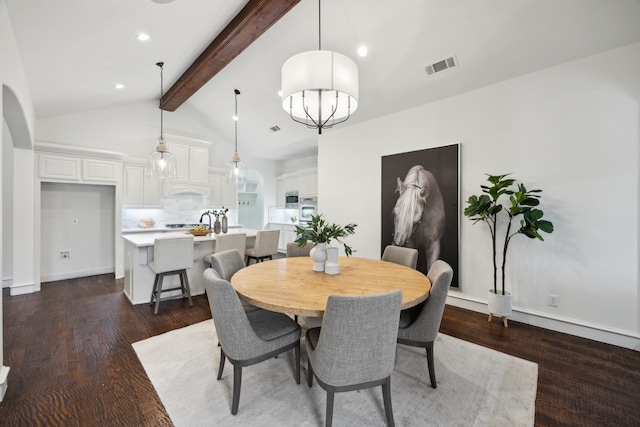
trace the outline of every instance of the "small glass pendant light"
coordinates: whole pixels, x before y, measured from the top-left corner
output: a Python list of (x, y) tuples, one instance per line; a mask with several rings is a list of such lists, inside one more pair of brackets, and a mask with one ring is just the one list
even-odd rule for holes
[(247, 169), (245, 164), (240, 159), (238, 152), (238, 125), (237, 102), (237, 98), (240, 93), (239, 89), (234, 89), (235, 97), (235, 113), (234, 117), (235, 125), (235, 151), (231, 161), (228, 165), (227, 177), (227, 181), (236, 184), (242, 184), (246, 183), (247, 175)]
[[(175, 178), (177, 175), (177, 162), (175, 156), (168, 151), (163, 132), (163, 110), (160, 106), (160, 136), (159, 143), (155, 150), (149, 154), (147, 162), (148, 173), (151, 177), (160, 179)], [(156, 64), (160, 69), (161, 85), (160, 104), (164, 95), (163, 90), (163, 62), (159, 62)]]

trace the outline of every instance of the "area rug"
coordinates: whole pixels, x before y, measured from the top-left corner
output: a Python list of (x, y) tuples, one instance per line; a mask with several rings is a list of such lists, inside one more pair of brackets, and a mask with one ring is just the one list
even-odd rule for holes
[[(227, 362), (221, 381), (216, 380), (220, 353), (213, 321), (209, 320), (134, 343), (133, 347), (175, 426), (324, 426), (325, 418), (326, 392), (315, 382), (311, 389), (306, 384), (306, 360), (304, 353), (301, 385), (295, 383), (292, 351), (261, 363), (243, 369), (241, 393), (238, 415), (230, 414), (233, 383), (233, 366)], [(401, 345), (397, 347), (396, 364), (391, 383), (393, 412), (397, 426), (534, 426), (538, 368), (536, 364), (439, 333), (435, 345), (435, 367), (438, 384), (437, 390), (430, 387), (425, 350)], [(373, 389), (335, 394), (334, 426), (385, 426), (381, 387)]]

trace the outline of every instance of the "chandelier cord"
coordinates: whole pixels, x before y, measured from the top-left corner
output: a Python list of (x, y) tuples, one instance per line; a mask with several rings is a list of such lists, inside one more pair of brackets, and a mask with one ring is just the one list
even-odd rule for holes
[(319, 36), (318, 40), (319, 40), (318, 46), (319, 46), (318, 50), (322, 50), (321, 47), (321, 0), (318, 0), (318, 11), (319, 9), (318, 18), (318, 23), (319, 21), (318, 28), (318, 32)]

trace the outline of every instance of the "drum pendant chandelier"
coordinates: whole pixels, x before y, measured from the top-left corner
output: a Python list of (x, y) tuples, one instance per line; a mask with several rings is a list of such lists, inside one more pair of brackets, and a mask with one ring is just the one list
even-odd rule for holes
[(317, 51), (309, 51), (298, 54), (290, 58), (283, 64), (281, 75), (282, 107), (294, 121), (305, 125), (309, 128), (318, 129), (318, 133), (322, 134), (322, 129), (330, 128), (349, 119), (350, 115), (358, 108), (358, 68), (355, 62), (346, 56), (332, 51), (322, 51), (321, 46), (321, 33), (320, 0), (318, 4), (319, 40)]
[[(152, 177), (161, 179), (174, 178), (177, 176), (177, 162), (175, 156), (168, 151), (163, 132), (163, 111), (160, 105), (160, 134), (159, 143), (155, 151), (149, 154), (147, 161), (148, 174)], [(156, 64), (160, 69), (160, 78), (161, 85), (160, 104), (164, 95), (163, 90), (163, 62), (159, 62)]]

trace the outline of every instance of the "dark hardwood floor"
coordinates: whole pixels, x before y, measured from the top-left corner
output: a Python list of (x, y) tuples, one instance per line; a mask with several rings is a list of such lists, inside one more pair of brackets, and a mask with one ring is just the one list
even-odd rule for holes
[[(194, 308), (181, 301), (162, 302), (158, 316), (147, 304), (132, 306), (122, 293), (123, 283), (110, 274), (42, 284), (40, 293), (11, 297), (4, 289), (4, 364), (10, 367), (8, 392), (0, 406), (0, 426), (163, 426), (172, 424), (130, 345), (134, 342), (211, 318), (206, 296), (194, 297)], [(485, 315), (453, 307), (447, 306), (440, 330), (444, 333), (539, 363), (538, 392), (536, 402), (536, 426), (640, 426), (640, 352), (625, 349), (513, 322), (505, 330), (497, 320), (489, 324)]]

